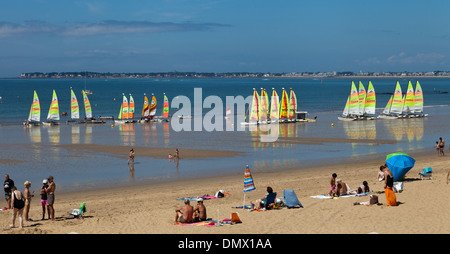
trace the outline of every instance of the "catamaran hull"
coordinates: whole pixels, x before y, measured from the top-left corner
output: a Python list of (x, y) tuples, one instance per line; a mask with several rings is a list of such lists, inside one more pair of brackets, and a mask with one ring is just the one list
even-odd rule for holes
[(338, 117), (338, 120), (345, 121), (355, 121), (356, 119), (357, 118), (343, 117)]
[(136, 121), (134, 120), (114, 120), (114, 123), (117, 124), (127, 124), (136, 123)]
[(42, 123), (44, 126), (48, 126), (59, 125), (61, 124), (58, 122), (44, 122)]
[(400, 116), (388, 115), (380, 115), (376, 118), (383, 119), (398, 119), (399, 117)]

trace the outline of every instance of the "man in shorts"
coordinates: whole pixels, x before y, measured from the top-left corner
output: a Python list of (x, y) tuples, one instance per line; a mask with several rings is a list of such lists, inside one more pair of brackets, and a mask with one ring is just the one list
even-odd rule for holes
[(48, 212), (50, 216), (52, 221), (56, 220), (55, 219), (54, 202), (55, 198), (54, 194), (56, 187), (56, 186), (53, 180), (53, 176), (49, 176), (48, 178), (49, 186), (46, 188), (45, 189), (47, 194), (48, 210), (49, 208)]
[(4, 185), (5, 199), (8, 205), (8, 209), (11, 209), (11, 191), (14, 186), (14, 181), (11, 179), (10, 179), (8, 174), (6, 174), (5, 177)]
[(175, 223), (181, 222), (182, 223), (189, 223), (193, 222), (193, 217), (194, 209), (190, 204), (189, 198), (184, 200), (185, 205), (178, 208), (174, 211), (176, 212)]

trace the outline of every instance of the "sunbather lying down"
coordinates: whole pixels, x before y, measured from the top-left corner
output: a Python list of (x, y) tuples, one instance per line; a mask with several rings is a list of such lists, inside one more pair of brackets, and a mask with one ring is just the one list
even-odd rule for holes
[(378, 205), (382, 205), (382, 203), (379, 203), (378, 200), (378, 196), (374, 195), (370, 195), (370, 197), (369, 201), (363, 202), (356, 202), (352, 204), (355, 205), (371, 205), (375, 204)]

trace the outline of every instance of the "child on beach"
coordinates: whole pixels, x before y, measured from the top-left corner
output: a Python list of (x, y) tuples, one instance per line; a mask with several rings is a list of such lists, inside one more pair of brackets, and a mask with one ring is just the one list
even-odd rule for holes
[(337, 175), (338, 174), (334, 173), (333, 172), (332, 177), (330, 181), (330, 190), (328, 195), (333, 196), (337, 195), (336, 194), (337, 187), (336, 185), (336, 181)]

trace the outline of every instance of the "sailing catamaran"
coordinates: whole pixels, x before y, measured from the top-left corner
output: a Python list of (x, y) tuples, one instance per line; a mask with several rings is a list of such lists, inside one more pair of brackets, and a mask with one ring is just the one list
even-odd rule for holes
[(366, 120), (371, 120), (376, 119), (374, 115), (375, 113), (376, 99), (375, 90), (370, 80), (367, 92), (363, 84), (360, 80), (358, 89), (356, 89), (356, 86), (352, 80), (351, 91), (350, 96), (348, 97), (346, 105), (342, 114), (338, 119), (343, 121)]
[(349, 96), (345, 107), (342, 116), (338, 117), (339, 120), (346, 121), (353, 121), (357, 119), (359, 114), (360, 114), (359, 109), (359, 94), (357, 89), (356, 86), (352, 80), (351, 87), (350, 96)]
[(143, 108), (141, 116), (141, 118), (138, 122), (140, 123), (144, 123), (149, 121), (149, 115), (150, 111), (149, 102), (147, 97), (145, 93), (144, 94), (144, 99)]
[(74, 92), (73, 91), (72, 87), (70, 87), (71, 97), (71, 119), (66, 122), (74, 122), (78, 120), (80, 116), (79, 113), (79, 105), (76, 97)]
[(166, 121), (168, 121), (169, 113), (169, 102), (167, 97), (165, 93), (164, 92), (163, 107), (163, 119)]
[(55, 90), (53, 90), (53, 94), (51, 103), (47, 117), (47, 122), (43, 122), (43, 124), (47, 126), (52, 125), (57, 125), (61, 124), (58, 122), (60, 119), (59, 112), (59, 108), (58, 99)]
[(23, 123), (27, 126), (30, 125), (36, 125), (34, 126), (40, 125), (40, 105), (38, 96), (36, 92), (37, 91), (34, 91), (33, 100), (27, 122)]
[(279, 120), (280, 113), (279, 110), (280, 105), (279, 104), (279, 97), (275, 89), (273, 88), (272, 87), (272, 92), (270, 110), (270, 122), (273, 123), (278, 122)]
[[(129, 105), (127, 97), (123, 94), (123, 98), (120, 111), (119, 113), (118, 120), (114, 120), (115, 123), (118, 124), (132, 123), (137, 122), (134, 120), (129, 118), (130, 114), (129, 113)], [(134, 113), (134, 108), (133, 111)]]
[(425, 117), (429, 114), (423, 114), (423, 96), (421, 87), (419, 82), (417, 80), (415, 92), (410, 81), (408, 84), (406, 95), (402, 95), (402, 91), (399, 82), (397, 81), (396, 87), (393, 95), (386, 106), (382, 113), (377, 118), (389, 119), (406, 118)]
[(105, 123), (105, 121), (98, 119), (96, 120), (93, 116), (92, 112), (92, 108), (89, 101), (86, 91), (82, 90), (83, 99), (84, 103), (85, 113), (85, 118), (82, 122), (81, 120), (80, 123), (91, 124), (96, 124)]

